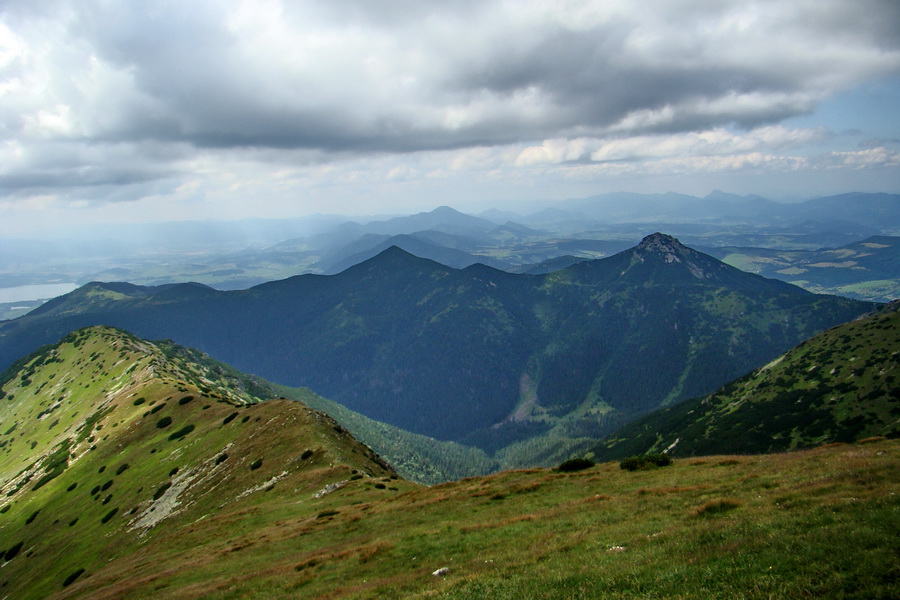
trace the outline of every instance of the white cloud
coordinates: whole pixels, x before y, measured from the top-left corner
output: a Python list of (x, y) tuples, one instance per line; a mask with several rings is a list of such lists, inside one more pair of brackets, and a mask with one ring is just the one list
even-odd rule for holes
[(833, 138), (824, 128), (792, 128), (777, 124), (789, 117), (809, 113), (823, 99), (874, 79), (900, 75), (900, 5), (894, 0), (738, 0), (714, 2), (691, 0), (559, 0), (457, 0), (441, 2), (230, 0), (116, 2), (77, 0), (42, 3), (8, 0), (0, 11), (0, 188), (10, 198), (53, 195), (61, 201), (99, 203), (142, 198), (229, 198), (256, 188), (259, 196), (301, 196), (308, 187), (346, 196), (374, 194), (373, 181), (425, 187), (432, 181), (453, 182), (468, 191), (475, 184), (539, 185), (545, 177), (732, 170), (896, 168), (896, 155), (882, 147), (860, 152), (820, 147)]

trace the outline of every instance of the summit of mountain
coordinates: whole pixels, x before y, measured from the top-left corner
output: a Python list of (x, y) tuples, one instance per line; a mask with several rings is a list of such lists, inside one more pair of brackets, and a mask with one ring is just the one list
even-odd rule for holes
[(366, 249), (335, 262), (328, 267), (326, 273), (338, 273), (370, 259), (391, 248), (399, 248), (415, 256), (432, 260), (455, 269), (461, 269), (478, 262), (489, 264), (498, 268), (503, 267), (503, 263), (490, 257), (474, 255), (459, 249), (444, 246), (428, 241), (428, 235), (401, 234), (389, 237)]
[(686, 246), (673, 236), (657, 232), (644, 237), (636, 246), (606, 259), (587, 261), (571, 267), (573, 272), (587, 272), (589, 278), (599, 278), (610, 285), (625, 286), (660, 285), (664, 283), (668, 285), (693, 285), (705, 290), (722, 289), (738, 290), (755, 296), (764, 291), (776, 294), (792, 292), (796, 289), (777, 280), (762, 278), (731, 266), (714, 257)]
[(386, 234), (390, 235), (407, 234), (425, 230), (435, 230), (458, 235), (484, 234), (497, 226), (488, 220), (463, 213), (448, 206), (441, 206), (427, 212), (422, 212), (407, 216), (397, 217), (383, 221), (373, 221), (360, 226), (361, 231), (368, 233)]

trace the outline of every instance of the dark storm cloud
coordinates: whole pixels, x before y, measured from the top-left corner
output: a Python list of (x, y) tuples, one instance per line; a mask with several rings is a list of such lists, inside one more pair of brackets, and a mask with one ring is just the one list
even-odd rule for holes
[[(180, 140), (203, 146), (261, 146), (356, 150), (411, 151), (539, 139), (550, 136), (603, 134), (631, 115), (670, 108), (671, 116), (625, 126), (626, 132), (678, 131), (735, 123), (750, 127), (809, 110), (816, 99), (847, 77), (837, 72), (855, 64), (869, 69), (873, 50), (896, 52), (898, 39), (888, 23), (897, 23), (897, 2), (836, 2), (804, 3), (723, 3), (663, 2), (634, 5), (610, 3), (559, 3), (552, 12), (539, 4), (383, 2), (355, 2), (260, 4), (242, 9), (237, 3), (205, 2), (77, 3), (68, 30), (105, 62), (131, 77), (134, 96), (111, 110), (118, 116), (88, 134), (103, 138)], [(821, 46), (837, 37), (844, 46), (844, 57), (829, 74), (824, 61), (836, 58)], [(770, 10), (782, 19), (778, 29), (767, 30)], [(746, 24), (732, 23), (745, 14)]]

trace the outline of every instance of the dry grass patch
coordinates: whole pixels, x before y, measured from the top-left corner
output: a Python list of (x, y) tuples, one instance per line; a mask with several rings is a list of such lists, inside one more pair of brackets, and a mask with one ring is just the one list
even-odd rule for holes
[(692, 516), (697, 517), (702, 517), (713, 516), (731, 511), (741, 506), (741, 504), (738, 500), (725, 498), (710, 501), (692, 511)]
[(574, 504), (594, 504), (610, 500), (614, 497), (604, 494), (596, 494), (596, 495), (580, 499), (574, 502)]
[(539, 516), (534, 514), (525, 514), (497, 521), (486, 522), (477, 524), (464, 526), (460, 528), (460, 532), (464, 533), (468, 533), (506, 527), (513, 524), (524, 522), (533, 521), (539, 518)]
[(685, 486), (674, 486), (655, 488), (642, 488), (637, 491), (638, 495), (647, 495), (662, 496), (672, 494), (676, 494), (684, 492), (699, 491), (705, 490), (710, 488), (710, 486), (706, 484), (697, 484), (699, 485)]

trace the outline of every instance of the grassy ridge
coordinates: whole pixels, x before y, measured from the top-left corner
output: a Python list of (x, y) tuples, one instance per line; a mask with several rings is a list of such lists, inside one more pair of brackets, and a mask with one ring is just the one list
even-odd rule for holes
[(183, 528), (112, 563), (73, 585), (58, 597), (75, 598), (156, 598), (553, 598), (894, 598), (900, 591), (900, 568), (894, 547), (900, 533), (900, 444), (894, 440), (855, 446), (844, 445), (788, 454), (759, 457), (708, 457), (650, 471), (627, 472), (610, 463), (569, 475), (542, 469), (516, 471), (413, 490), (389, 499), (363, 502), (358, 491), (337, 491), (332, 509), (315, 515), (279, 501), (266, 504), (263, 512), (228, 511)]
[[(18, 598), (41, 598), (98, 570), (109, 561), (156, 539), (172, 527), (182, 527), (224, 509), (249, 513), (273, 491), (306, 498), (336, 482), (352, 488), (397, 476), (367, 448), (355, 442), (335, 421), (296, 402), (276, 401), (247, 405), (242, 387), (226, 388), (214, 382), (222, 374), (208, 371), (116, 329), (96, 328), (72, 333), (64, 342), (24, 361), (19, 371), (4, 380), (0, 412), (0, 549), (5, 563), (0, 578), (3, 593)], [(397, 480), (393, 488), (411, 485)]]

